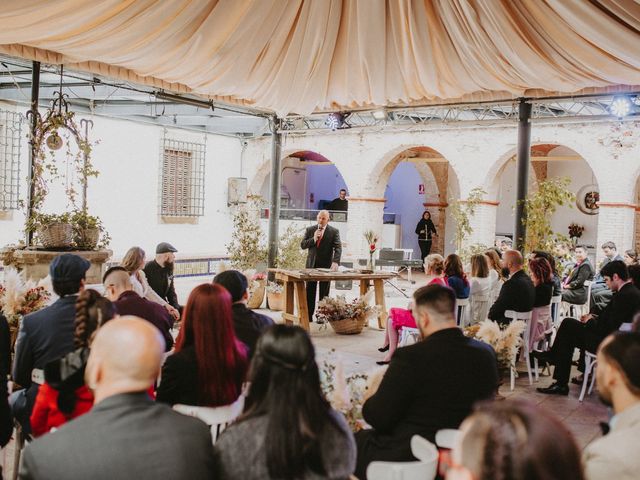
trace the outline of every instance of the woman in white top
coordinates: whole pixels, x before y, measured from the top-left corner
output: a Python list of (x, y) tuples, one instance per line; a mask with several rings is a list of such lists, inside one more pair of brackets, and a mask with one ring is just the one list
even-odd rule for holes
[(471, 319), (471, 325), (480, 322), (487, 318), (489, 308), (492, 302), (491, 294), (492, 288), (491, 278), (489, 276), (490, 271), (487, 259), (483, 254), (476, 254), (471, 257), (470, 301)]
[(501, 261), (497, 252), (493, 249), (489, 249), (484, 254), (488, 260), (489, 270), (489, 276), (491, 283), (491, 303), (493, 303), (498, 296), (503, 283), (504, 283), (504, 279), (501, 267)]
[(131, 283), (134, 291), (140, 296), (148, 300), (161, 305), (166, 308), (171, 315), (177, 320), (180, 316), (178, 310), (176, 309), (163, 299), (150, 287), (143, 269), (145, 265), (145, 253), (143, 249), (139, 247), (131, 247), (127, 252), (122, 260), (121, 265), (130, 275)]

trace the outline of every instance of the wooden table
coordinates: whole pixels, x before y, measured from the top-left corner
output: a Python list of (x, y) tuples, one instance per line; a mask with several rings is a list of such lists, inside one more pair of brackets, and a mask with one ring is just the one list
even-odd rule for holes
[[(375, 292), (375, 304), (379, 307), (378, 320), (378, 325), (382, 330), (386, 325), (387, 313), (385, 305), (384, 288), (384, 281), (396, 276), (395, 272), (376, 272), (372, 273), (350, 272), (327, 272), (316, 269), (295, 270), (270, 269), (270, 271), (275, 272), (276, 280), (283, 282), (285, 303), (282, 318), (288, 324), (298, 324), (309, 332), (309, 321), (305, 282), (310, 281), (328, 282), (339, 280), (358, 280), (360, 284), (360, 295), (367, 294), (372, 282)], [(294, 314), (294, 298), (298, 300), (298, 314)]]

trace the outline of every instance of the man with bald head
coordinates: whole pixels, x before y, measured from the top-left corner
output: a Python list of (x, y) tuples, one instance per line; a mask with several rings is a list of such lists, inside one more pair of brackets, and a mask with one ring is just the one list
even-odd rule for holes
[(173, 317), (159, 304), (150, 301), (139, 296), (133, 289), (130, 278), (130, 274), (122, 267), (117, 266), (108, 269), (103, 278), (103, 282), (105, 289), (104, 295), (113, 302), (117, 310), (120, 315), (134, 315), (142, 318), (148, 321), (158, 328), (164, 338), (167, 352), (173, 347), (174, 342), (171, 333), (171, 329), (173, 326)]
[[(301, 244), (301, 249), (308, 249), (306, 268), (329, 268), (332, 270), (337, 270), (340, 262), (342, 247), (339, 232), (337, 229), (329, 225), (330, 215), (327, 210), (320, 210), (317, 216), (317, 224), (307, 228)], [(312, 317), (315, 310), (316, 296), (318, 282), (306, 282), (307, 302), (309, 321), (312, 321)], [(330, 282), (319, 282), (319, 300), (321, 300), (329, 294), (330, 286)]]
[(30, 479), (102, 480), (123, 479), (149, 480), (163, 478), (211, 479), (214, 475), (214, 464), (212, 444), (209, 427), (197, 419), (179, 414), (163, 404), (154, 403), (146, 393), (159, 374), (165, 349), (164, 341), (158, 330), (144, 320), (134, 316), (124, 316), (110, 321), (99, 329), (92, 346), (85, 373), (86, 383), (94, 393), (95, 405), (90, 412), (66, 424), (57, 431), (39, 438), (25, 449), (19, 478)]
[(503, 253), (502, 262), (502, 267), (509, 271), (509, 279), (503, 284), (498, 297), (490, 309), (488, 318), (502, 324), (506, 324), (509, 320), (504, 315), (507, 310), (513, 310), (517, 312), (527, 312), (532, 310), (535, 299), (535, 288), (531, 279), (523, 270), (524, 261), (520, 252), (516, 250), (508, 250)]

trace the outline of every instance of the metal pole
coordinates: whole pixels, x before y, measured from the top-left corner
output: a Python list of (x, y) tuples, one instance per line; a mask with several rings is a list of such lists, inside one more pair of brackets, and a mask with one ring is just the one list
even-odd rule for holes
[[(33, 206), (35, 193), (34, 171), (34, 167), (36, 156), (36, 149), (35, 138), (38, 120), (39, 87), (40, 85), (40, 62), (34, 61), (32, 65), (31, 105), (31, 113), (30, 138), (29, 161), (28, 170), (29, 186), (27, 204), (27, 219), (31, 218), (34, 212)], [(26, 234), (26, 246), (29, 247), (32, 245), (33, 237), (33, 232), (29, 230)]]
[[(278, 246), (279, 220), (280, 210), (281, 180), (281, 157), (282, 151), (280, 127), (280, 120), (274, 116), (273, 121), (272, 152), (270, 186), (269, 220), (268, 241), (268, 267), (273, 269), (276, 265)], [(273, 281), (273, 274), (269, 274), (269, 278)]]
[(524, 202), (527, 196), (528, 190), (528, 180), (530, 160), (531, 134), (531, 117), (532, 105), (524, 99), (520, 99), (519, 108), (518, 138), (516, 167), (517, 183), (516, 202), (514, 240), (515, 248), (522, 251), (525, 243), (526, 233), (526, 228), (524, 222), (526, 213)]

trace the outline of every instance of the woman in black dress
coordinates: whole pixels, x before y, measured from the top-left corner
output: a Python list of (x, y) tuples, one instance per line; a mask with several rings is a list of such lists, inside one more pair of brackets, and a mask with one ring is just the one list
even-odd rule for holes
[(422, 216), (421, 220), (417, 224), (415, 232), (418, 236), (418, 241), (421, 252), (421, 256), (423, 263), (426, 256), (430, 254), (432, 243), (432, 235), (437, 236), (437, 232), (429, 211), (425, 211)]

